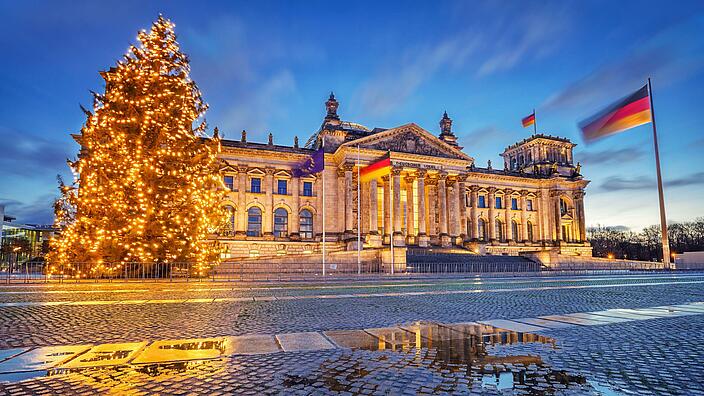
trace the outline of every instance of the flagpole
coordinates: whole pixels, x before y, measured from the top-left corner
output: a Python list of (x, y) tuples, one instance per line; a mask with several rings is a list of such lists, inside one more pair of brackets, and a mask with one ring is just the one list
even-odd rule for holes
[(325, 204), (325, 182), (324, 178), (325, 168), (324, 154), (325, 156), (324, 147), (324, 135), (322, 136), (323, 162), (323, 170), (321, 171), (322, 191), (322, 246), (322, 276), (324, 277), (326, 274), (326, 237)]
[(666, 217), (662, 179), (658, 143), (656, 128), (656, 123), (652, 90), (651, 83), (651, 79), (648, 77), (648, 90), (650, 102), (651, 116), (656, 167), (657, 182), (659, 197), (659, 203), (661, 227), (662, 239), (663, 263), (666, 269), (670, 269), (670, 253)]
[(357, 150), (357, 173), (358, 178), (357, 197), (357, 257), (358, 275), (361, 274), (361, 190), (360, 151), (360, 147), (358, 143)]
[(533, 109), (533, 113), (534, 121), (533, 123), (534, 127), (534, 135), (537, 135), (537, 119), (535, 109)]

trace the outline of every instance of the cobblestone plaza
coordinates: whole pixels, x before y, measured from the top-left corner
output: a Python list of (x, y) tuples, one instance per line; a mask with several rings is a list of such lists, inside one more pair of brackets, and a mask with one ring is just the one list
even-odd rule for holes
[(469, 394), (704, 394), (701, 341), (704, 322), (704, 274), (659, 274), (637, 275), (614, 274), (610, 275), (502, 278), (498, 277), (390, 278), (371, 280), (283, 283), (93, 283), (16, 285), (0, 287), (0, 394), (100, 393), (139, 394)]

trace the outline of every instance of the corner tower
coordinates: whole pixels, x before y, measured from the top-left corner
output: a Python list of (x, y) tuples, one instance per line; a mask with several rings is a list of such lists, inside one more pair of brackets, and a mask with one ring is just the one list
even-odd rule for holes
[(571, 177), (579, 176), (581, 166), (578, 163), (575, 167), (573, 160), (573, 149), (576, 145), (568, 139), (549, 135), (537, 134), (532, 136), (506, 148), (502, 154), (504, 161), (504, 168), (510, 171), (515, 171), (530, 174), (543, 175), (550, 176), (555, 175)]

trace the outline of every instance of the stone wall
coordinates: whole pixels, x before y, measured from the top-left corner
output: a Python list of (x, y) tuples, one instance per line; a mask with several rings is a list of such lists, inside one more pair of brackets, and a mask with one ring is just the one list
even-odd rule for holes
[(663, 262), (653, 262), (633, 260), (611, 259), (586, 256), (580, 256), (559, 254), (555, 251), (546, 251), (522, 254), (535, 262), (539, 262), (543, 265), (551, 269), (564, 270), (652, 270), (665, 268)]

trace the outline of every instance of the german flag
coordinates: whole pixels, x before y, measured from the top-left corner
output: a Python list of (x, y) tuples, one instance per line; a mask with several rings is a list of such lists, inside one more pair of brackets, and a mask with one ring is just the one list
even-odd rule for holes
[(388, 174), (390, 173), (391, 167), (390, 153), (387, 153), (383, 158), (365, 167), (360, 170), (360, 179), (362, 182), (366, 182)]
[(579, 126), (582, 131), (585, 141), (591, 141), (611, 135), (641, 125), (651, 122), (651, 114), (650, 99), (647, 84), (639, 90), (618, 102), (613, 104), (599, 113), (581, 122)]
[(523, 118), (522, 120), (522, 124), (524, 128), (535, 124), (535, 112), (534, 112), (528, 116)]

